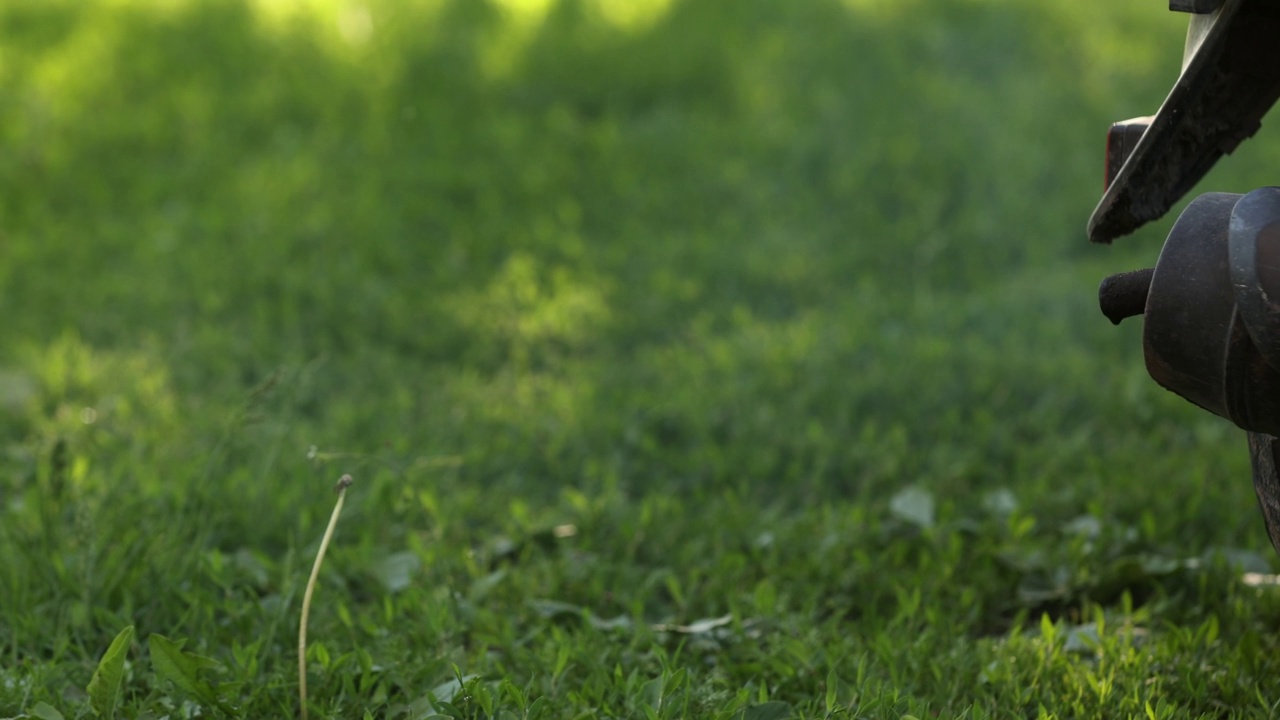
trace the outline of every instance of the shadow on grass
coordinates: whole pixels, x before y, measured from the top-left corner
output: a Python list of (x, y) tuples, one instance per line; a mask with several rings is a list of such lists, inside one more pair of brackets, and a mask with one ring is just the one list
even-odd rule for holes
[[(554, 491), (564, 476), (623, 477), (626, 483), (789, 485), (795, 502), (924, 476), (964, 485), (1028, 471), (1024, 448), (1081, 428), (1075, 445), (1097, 443), (1095, 414), (1133, 398), (1131, 375), (1097, 376), (1121, 345), (1090, 313), (1086, 277), (1062, 266), (1085, 252), (1081, 229), (1096, 187), (1098, 131), (1118, 110), (1149, 108), (1164, 87), (1151, 80), (1177, 52), (1178, 36), (1135, 40), (1138, 2), (1111, 10), (1116, 23), (1098, 30), (1086, 10), (1033, 3), (677, 0), (636, 26), (613, 24), (595, 3), (387, 2), (342, 6), (320, 2), (289, 14), (265, 3), (27, 3), (0, 9), (4, 65), (0, 212), (0, 312), (15, 343), (44, 348), (72, 327), (89, 347), (158, 348), (196, 435), (218, 436), (250, 390), (282, 365), (307, 378), (278, 410), (279, 433), (225, 460), (229, 472), (277, 446), (384, 448), (405, 455), (461, 457), (458, 473), (496, 486)], [(1068, 442), (1031, 464), (1087, 472)]]
[[(449, 299), (501, 279), (521, 254), (553, 275), (562, 267), (627, 311), (606, 344), (669, 337), (673, 318), (695, 307), (722, 316), (735, 307), (781, 316), (842, 296), (861, 282), (903, 289), (980, 286), (1030, 261), (1053, 259), (1076, 240), (1078, 220), (1091, 198), (1095, 162), (1079, 162), (1078, 144), (1116, 100), (1090, 98), (1088, 43), (1065, 31), (1067, 12), (1043, 6), (957, 2), (878, 12), (832, 0), (784, 4), (698, 0), (675, 2), (649, 26), (632, 32), (612, 26), (582, 0), (553, 2), (543, 15), (514, 13), (501, 4), (456, 1), (368, 4), (356, 21), (333, 5), (278, 18), (263, 3), (17, 4), (6, 9), (7, 91), (5, 231), (11, 261), (1, 301), (27, 337), (48, 339), (75, 323), (90, 337), (115, 342), (143, 327), (169, 337), (206, 322), (235, 327), (265, 359), (343, 351), (369, 341), (445, 362), (472, 355), (473, 330)], [(356, 42), (342, 32), (353, 23), (366, 28)], [(15, 311), (35, 301), (41, 316)]]

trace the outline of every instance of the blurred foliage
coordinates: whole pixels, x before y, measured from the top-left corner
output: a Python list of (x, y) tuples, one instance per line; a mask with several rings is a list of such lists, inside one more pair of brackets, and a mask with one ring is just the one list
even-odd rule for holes
[[(9, 340), (0, 352), (16, 387), (39, 386), (37, 413), (72, 402), (103, 411), (53, 377), (44, 359), (66, 347), (88, 357), (140, 357), (98, 372), (100, 397), (119, 397), (129, 385), (169, 388), (151, 430), (131, 433), (139, 444), (170, 446), (165, 482), (185, 488), (193, 445), (160, 442), (177, 430), (229, 453), (212, 473), (234, 473), (266, 445), (286, 488), (307, 468), (303, 448), (457, 459), (448, 473), (530, 495), (571, 484), (754, 486), (804, 504), (831, 492), (882, 493), (916, 477), (952, 491), (1033, 475), (1063, 476), (1068, 504), (1119, 490), (1105, 479), (1145, 464), (1143, 447), (1182, 449), (1187, 433), (1219, 427), (1163, 396), (1141, 377), (1130, 326), (1114, 332), (1091, 309), (1090, 287), (1103, 270), (1150, 257), (1151, 241), (1094, 256), (1079, 230), (1096, 193), (1101, 130), (1109, 119), (1154, 106), (1179, 53), (1175, 22), (1131, 3), (1109, 8), (1107, 25), (1083, 5), (967, 1), (895, 4), (826, 0), (791, 3), (691, 0), (618, 10), (617, 3), (451, 1), (287, 4), (214, 2), (13, 2), (2, 8), (3, 128), (0, 310)], [(286, 390), (256, 432), (231, 431), (252, 389), (284, 377)], [(48, 446), (58, 434), (39, 418), (16, 426), (10, 441)], [(1151, 498), (1107, 497), (1136, 514)], [(1203, 462), (1242, 473), (1235, 453)]]

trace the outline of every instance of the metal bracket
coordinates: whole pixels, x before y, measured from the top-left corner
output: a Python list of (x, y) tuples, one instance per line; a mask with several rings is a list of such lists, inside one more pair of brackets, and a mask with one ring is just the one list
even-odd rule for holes
[(1198, 14), (1207, 14), (1216, 11), (1222, 3), (1222, 0), (1169, 0), (1169, 10), (1178, 12), (1182, 12)]
[(1163, 215), (1211, 169), (1218, 159), (1256, 132), (1265, 113), (1280, 97), (1280, 69), (1276, 49), (1280, 44), (1280, 4), (1272, 0), (1225, 0), (1212, 18), (1198, 15), (1192, 19), (1198, 29), (1211, 22), (1197, 39), (1192, 56), (1146, 132), (1105, 193), (1089, 221), (1088, 232), (1091, 241), (1108, 243)]

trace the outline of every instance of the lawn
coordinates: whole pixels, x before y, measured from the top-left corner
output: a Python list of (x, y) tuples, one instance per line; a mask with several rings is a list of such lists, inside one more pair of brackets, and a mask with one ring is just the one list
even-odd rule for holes
[[(1176, 76), (1186, 18), (1138, 0), (242, 0), (7, 0), (0, 12), (0, 718), (298, 717), (297, 633), (303, 593), (344, 472), (354, 478), (314, 593), (306, 655), (311, 718), (1096, 718), (1269, 717), (1280, 711), (1280, 590), (1266, 577), (1277, 565), (1253, 499), (1243, 433), (1156, 387), (1142, 368), (1139, 321), (1113, 328), (1096, 309), (1095, 286), (1104, 275), (1153, 263), (1168, 220), (1105, 249), (1088, 245), (1083, 226), (1100, 192), (1106, 124), (1153, 111)], [(1238, 192), (1271, 183), (1280, 133), (1265, 128), (1202, 184)]]

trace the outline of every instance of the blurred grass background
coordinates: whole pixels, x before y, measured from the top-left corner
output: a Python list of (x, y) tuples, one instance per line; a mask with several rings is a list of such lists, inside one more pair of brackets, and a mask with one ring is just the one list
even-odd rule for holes
[[(427, 545), (468, 549), (501, 532), (549, 526), (611, 496), (659, 513), (673, 544), (699, 541), (707, 507), (749, 508), (745, 528), (834, 507), (875, 514), (904, 486), (928, 488), (945, 518), (966, 515), (988, 491), (1008, 491), (1045, 526), (1088, 512), (1178, 548), (1239, 547), (1270, 553), (1252, 498), (1243, 435), (1158, 389), (1141, 368), (1138, 321), (1113, 329), (1095, 308), (1094, 289), (1104, 274), (1153, 263), (1167, 220), (1109, 248), (1089, 247), (1082, 228), (1100, 192), (1106, 124), (1154, 111), (1178, 72), (1185, 18), (1148, 3), (969, 0), (388, 0), (299, 2), (208, 0), (21, 0), (0, 7), (0, 459), (9, 563), (5, 650), (12, 661), (54, 650), (67, 627), (87, 654), (140, 612), (159, 629), (195, 620), (138, 589), (191, 571), (188, 553), (245, 548), (273, 557), (313, 542), (333, 498), (324, 491), (342, 471), (355, 474), (347, 562), (408, 546), (448, 574), (474, 572)], [(1205, 180), (1205, 188), (1240, 191), (1265, 184), (1280, 137), (1265, 131)], [(601, 520), (592, 537), (632, 553), (643, 541)], [(713, 593), (692, 604), (718, 613)], [(600, 601), (583, 585), (574, 601)]]
[[(0, 301), (17, 398), (34, 377), (48, 409), (63, 402), (96, 408), (95, 432), (131, 443), (142, 426), (166, 426), (148, 453), (183, 452), (167, 433), (191, 431), (195, 448), (259, 383), (283, 370), (291, 377), (271, 471), (254, 470), (281, 490), (300, 487), (306, 447), (459, 459), (452, 472), (523, 495), (606, 475), (637, 486), (729, 480), (812, 501), (829, 492), (865, 492), (928, 477), (928, 485), (962, 492), (974, 483), (1056, 473), (1066, 494), (1108, 492), (1112, 454), (1146, 465), (1134, 438), (1177, 437), (1209, 424), (1160, 397), (1140, 371), (1134, 326), (1115, 331), (1092, 308), (1093, 285), (1104, 272), (1152, 261), (1159, 232), (1106, 251), (1088, 247), (1080, 230), (1099, 191), (1102, 133), (1110, 120), (1150, 111), (1176, 74), (1181, 18), (1130, 4), (1102, 7), (993, 2), (432, 2), (412, 3), (10, 3), (4, 12), (4, 228)], [(49, 354), (82, 352), (84, 368), (59, 370)], [(118, 362), (107, 378), (76, 382), (111, 357)], [(96, 464), (102, 480), (131, 472), (133, 456), (119, 469)], [(30, 415), (7, 433), (15, 441), (32, 436)], [(98, 406), (115, 396), (128, 412)], [(241, 457), (223, 470), (245, 472)]]

